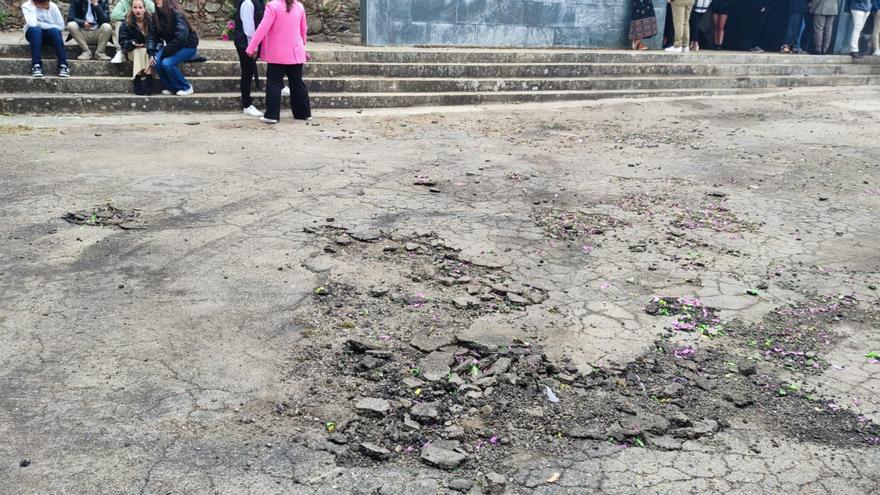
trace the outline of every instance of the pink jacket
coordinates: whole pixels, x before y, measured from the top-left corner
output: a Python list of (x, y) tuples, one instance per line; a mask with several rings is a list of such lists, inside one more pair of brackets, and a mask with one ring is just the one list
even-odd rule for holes
[(289, 12), (286, 9), (286, 4), (284, 0), (271, 0), (265, 7), (264, 15), (246, 50), (247, 54), (253, 54), (262, 43), (260, 50), (260, 58), (267, 63), (290, 65), (306, 63), (307, 58), (305, 48), (307, 32), (307, 25), (306, 14), (302, 3), (295, 0)]

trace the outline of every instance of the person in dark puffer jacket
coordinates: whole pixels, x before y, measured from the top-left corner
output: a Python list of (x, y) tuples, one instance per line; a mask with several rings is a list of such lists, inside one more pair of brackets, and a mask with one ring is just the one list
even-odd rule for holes
[(119, 37), (119, 42), (122, 50), (133, 64), (133, 83), (135, 95), (151, 95), (153, 84), (153, 69), (150, 65), (146, 47), (146, 39), (154, 19), (147, 8), (144, 0), (131, 0), (131, 6), (124, 23), (120, 24)]
[(147, 36), (147, 52), (150, 56), (150, 64), (157, 72), (165, 88), (161, 93), (166, 95), (175, 94), (179, 96), (187, 96), (193, 94), (194, 90), (192, 86), (183, 75), (178, 65), (196, 57), (199, 40), (196, 32), (185, 15), (177, 0), (157, 0), (155, 18)]

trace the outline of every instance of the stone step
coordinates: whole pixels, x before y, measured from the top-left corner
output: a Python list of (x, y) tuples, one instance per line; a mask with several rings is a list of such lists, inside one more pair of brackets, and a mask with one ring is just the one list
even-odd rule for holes
[[(440, 78), (537, 78), (606, 76), (673, 75), (715, 76), (794, 75), (880, 74), (880, 64), (718, 64), (668, 63), (625, 64), (603, 63), (574, 64), (450, 64), (321, 62), (307, 64), (304, 77), (366, 76)], [(71, 60), (70, 64), (72, 73), (76, 76), (108, 76), (129, 77), (131, 72), (129, 64), (118, 65), (100, 61), (85, 61)], [(184, 64), (184, 73), (193, 77), (238, 77), (240, 70), (238, 61), (210, 61), (205, 63)], [(0, 74), (13, 75), (26, 75), (30, 73), (30, 59), (0, 58)], [(46, 74), (54, 74), (58, 71), (56, 61), (47, 59), (44, 63)], [(265, 64), (260, 63), (261, 74), (265, 76)]]
[[(880, 75), (792, 76), (760, 76), (738, 77), (717, 76), (705, 77), (650, 77), (495, 79), (390, 78), (366, 77), (310, 78), (305, 82), (313, 96), (323, 93), (394, 93), (484, 92), (605, 91), (636, 90), (749, 88), (754, 89), (786, 87), (875, 85), (880, 84)], [(0, 93), (127, 94), (133, 90), (130, 79), (115, 77), (76, 77), (66, 78), (48, 77), (37, 79), (26, 76), (0, 76)], [(232, 77), (194, 77), (189, 79), (198, 93), (214, 93), (237, 92), (240, 79)]]
[[(339, 108), (383, 108), (425, 106), (441, 106), (496, 103), (514, 103), (589, 100), (613, 98), (670, 97), (724, 95), (756, 92), (749, 89), (690, 89), (619, 91), (499, 92), (413, 93), (321, 93), (311, 96), (312, 107), (316, 109)], [(173, 112), (234, 112), (241, 106), (238, 93), (199, 93), (190, 97), (161, 96), (141, 97), (133, 95), (85, 95), (37, 93), (21, 94), (0, 93), (0, 113), (15, 114), (34, 114), (97, 113), (154, 111)], [(255, 105), (259, 108), (264, 108), (263, 96), (255, 95)]]
[[(321, 47), (310, 51), (314, 62), (419, 63), (427, 64), (440, 63), (660, 63), (678, 62), (723, 64), (728, 63), (816, 64), (822, 63), (877, 64), (880, 57), (868, 57), (853, 61), (849, 56), (835, 55), (819, 56), (770, 53), (756, 54), (746, 52), (706, 51), (678, 54), (659, 51), (547, 50), (486, 49), (350, 49), (340, 50)], [(237, 53), (230, 43), (228, 48), (205, 47), (199, 50), (200, 54), (214, 61), (237, 61)], [(0, 58), (30, 58), (30, 50), (26, 44), (1, 44), (0, 49)], [(73, 60), (81, 51), (74, 45), (67, 45), (68, 57)], [(50, 48), (46, 48), (43, 58), (47, 61), (55, 58)], [(111, 54), (115, 52), (112, 46), (107, 51)]]

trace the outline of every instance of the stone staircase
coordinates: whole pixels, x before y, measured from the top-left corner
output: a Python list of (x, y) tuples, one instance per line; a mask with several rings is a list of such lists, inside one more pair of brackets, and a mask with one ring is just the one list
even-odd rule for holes
[[(824, 56), (707, 52), (676, 54), (656, 52), (557, 50), (373, 48), (321, 45), (310, 48), (314, 60), (307, 66), (305, 78), (310, 90), (313, 108), (367, 108), (579, 100), (621, 97), (672, 96), (726, 94), (795, 87), (874, 85), (880, 83), (880, 60), (871, 57), (856, 61), (847, 56)], [(92, 113), (130, 111), (233, 111), (238, 109), (238, 61), (231, 43), (207, 42), (199, 50), (210, 61), (186, 65), (184, 70), (197, 92), (190, 97), (164, 96), (139, 97), (131, 94), (130, 68), (99, 61), (77, 61), (78, 47), (67, 45), (73, 77), (67, 79), (52, 77), (56, 70), (53, 54), (47, 52), (44, 58), (46, 78), (33, 80), (29, 74), (29, 48), (17, 43), (0, 44), (0, 112), (8, 114), (37, 113)], [(256, 106), (263, 108), (262, 92), (255, 92)]]

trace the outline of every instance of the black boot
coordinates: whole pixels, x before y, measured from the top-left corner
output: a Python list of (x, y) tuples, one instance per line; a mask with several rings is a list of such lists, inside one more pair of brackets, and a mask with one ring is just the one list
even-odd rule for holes
[(146, 93), (143, 76), (139, 74), (134, 77), (133, 84), (133, 88), (134, 94), (141, 96), (147, 95)]
[(152, 74), (144, 75), (144, 87), (146, 96), (152, 96), (154, 91), (154, 79)]

